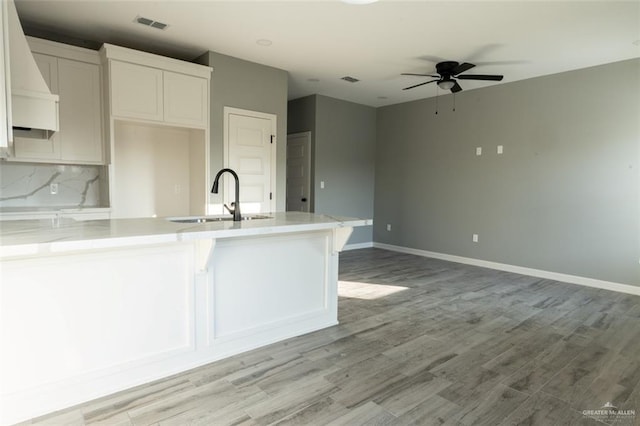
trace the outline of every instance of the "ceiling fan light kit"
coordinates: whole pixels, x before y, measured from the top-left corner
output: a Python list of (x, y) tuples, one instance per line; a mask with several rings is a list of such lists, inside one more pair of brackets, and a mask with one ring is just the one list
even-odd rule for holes
[(440, 88), (444, 90), (450, 90), (454, 87), (455, 83), (454, 81), (450, 80), (444, 80), (442, 81), (438, 81), (438, 83), (437, 83)]
[(404, 88), (403, 90), (407, 90), (434, 82), (436, 82), (439, 88), (446, 90), (450, 90), (453, 94), (463, 90), (455, 78), (462, 80), (502, 81), (503, 76), (499, 75), (461, 74), (476, 66), (472, 63), (460, 63), (453, 61), (445, 61), (436, 64), (436, 71), (438, 75), (426, 74), (403, 73), (402, 75), (406, 75), (430, 77), (435, 79)]

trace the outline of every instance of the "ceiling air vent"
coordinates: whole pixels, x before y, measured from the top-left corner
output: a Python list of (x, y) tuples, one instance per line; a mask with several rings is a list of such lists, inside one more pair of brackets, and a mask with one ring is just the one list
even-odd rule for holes
[(134, 21), (140, 24), (162, 30), (166, 29), (169, 25), (167, 24), (147, 18), (141, 16), (137, 16)]
[(350, 76), (346, 76), (341, 78), (343, 80), (352, 83), (358, 82), (360, 80), (358, 79)]

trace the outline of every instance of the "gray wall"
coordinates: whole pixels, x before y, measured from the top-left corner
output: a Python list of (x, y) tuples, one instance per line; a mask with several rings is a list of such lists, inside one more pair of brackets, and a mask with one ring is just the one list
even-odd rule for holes
[[(378, 108), (375, 190), (374, 241), (437, 252), (640, 286), (640, 59), (458, 93), (456, 97), (456, 111), (452, 112), (452, 95), (439, 98), (439, 114), (435, 116), (435, 100), (431, 99)], [(504, 155), (496, 155), (496, 145), (504, 145)], [(479, 243), (472, 243), (472, 233), (479, 233)], [(475, 156), (475, 147), (483, 147), (482, 156)], [(392, 224), (392, 231), (385, 230), (388, 223)]]
[[(316, 213), (368, 218), (373, 218), (373, 208), (376, 128), (376, 108), (318, 95), (290, 102), (289, 111), (289, 133), (312, 130), (314, 190), (314, 209)], [(372, 242), (372, 227), (360, 227), (355, 229), (348, 243), (353, 244)], [(320, 188), (320, 181), (325, 181), (325, 189)]]
[[(285, 208), (287, 103), (288, 79), (288, 73), (282, 70), (209, 51), (195, 61), (212, 67), (213, 71), (211, 83), (211, 101), (210, 108), (211, 122), (210, 169), (212, 179), (223, 166), (223, 110), (225, 106), (275, 114), (277, 118), (277, 129), (278, 139), (277, 143), (276, 196), (276, 209), (282, 212)], [(221, 203), (221, 196), (212, 194), (210, 200), (217, 203)]]

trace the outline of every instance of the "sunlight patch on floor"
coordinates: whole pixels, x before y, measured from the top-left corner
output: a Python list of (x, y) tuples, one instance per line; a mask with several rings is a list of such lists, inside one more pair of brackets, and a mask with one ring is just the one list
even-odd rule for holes
[(393, 285), (372, 284), (363, 282), (339, 281), (338, 284), (338, 295), (341, 297), (354, 298), (368, 300), (372, 300), (390, 295), (408, 289), (408, 287)]

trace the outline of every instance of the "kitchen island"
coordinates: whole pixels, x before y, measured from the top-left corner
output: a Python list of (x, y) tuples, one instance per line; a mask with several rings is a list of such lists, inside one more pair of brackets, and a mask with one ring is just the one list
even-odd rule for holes
[(267, 344), (337, 324), (338, 256), (354, 227), (372, 224), (371, 220), (288, 212), (269, 214), (266, 219), (196, 223), (178, 223), (163, 219), (127, 219), (84, 221), (63, 220), (1, 222), (0, 352), (0, 423), (8, 424), (27, 419), (164, 377)]

